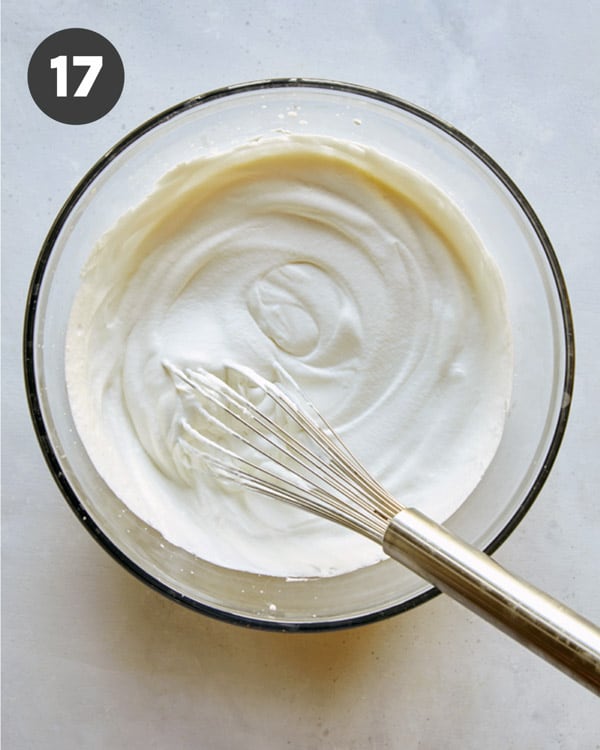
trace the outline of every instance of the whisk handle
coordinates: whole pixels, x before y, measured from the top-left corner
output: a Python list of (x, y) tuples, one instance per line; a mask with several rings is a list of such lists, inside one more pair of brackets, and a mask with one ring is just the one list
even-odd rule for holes
[(386, 553), (489, 622), (600, 696), (600, 629), (551, 597), (510, 573), (484, 553), (472, 547), (415, 509), (406, 508), (392, 519), (385, 534), (383, 548)]

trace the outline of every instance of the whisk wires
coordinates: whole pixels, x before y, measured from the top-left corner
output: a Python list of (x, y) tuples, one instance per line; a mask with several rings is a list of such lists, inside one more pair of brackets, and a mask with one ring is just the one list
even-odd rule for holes
[(322, 416), (296, 387), (298, 399), (293, 399), (278, 385), (262, 377), (250, 368), (240, 365), (229, 365), (228, 371), (230, 383), (201, 368), (182, 370), (165, 361), (164, 366), (171, 375), (177, 388), (185, 395), (186, 408), (180, 422), (180, 433), (176, 441), (194, 469), (207, 468), (213, 475), (269, 497), (283, 501), (345, 526), (381, 544), (389, 522), (402, 508), (366, 471)]

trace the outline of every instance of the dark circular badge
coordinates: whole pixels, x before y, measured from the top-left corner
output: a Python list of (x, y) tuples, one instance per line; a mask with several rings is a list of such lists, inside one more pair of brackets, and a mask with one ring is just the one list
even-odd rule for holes
[(124, 69), (121, 57), (111, 42), (101, 35), (88, 29), (72, 28), (59, 31), (46, 38), (37, 48), (31, 58), (28, 69), (28, 83), (30, 92), (36, 104), (46, 115), (59, 122), (69, 124), (85, 124), (99, 119), (112, 109), (120, 97), (124, 83)]

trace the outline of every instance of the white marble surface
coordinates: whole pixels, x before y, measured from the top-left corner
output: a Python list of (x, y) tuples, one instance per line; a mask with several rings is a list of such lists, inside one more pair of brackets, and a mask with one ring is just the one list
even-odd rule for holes
[[(599, 360), (600, 112), (600, 5), (596, 2), (433, 2), (239, 0), (98, 2), (7, 0), (3, 3), (3, 225), (2, 229), (3, 567), (3, 747), (7, 750), (137, 748), (309, 748), (536, 749), (586, 750), (600, 747), (600, 702), (589, 693), (443, 597), (392, 620), (346, 632), (292, 636), (243, 630), (187, 611), (144, 587), (113, 562), (85, 532), (60, 496), (43, 463), (26, 411), (20, 364), (21, 325), (29, 277), (42, 240), (58, 208), (81, 175), (114, 141), (152, 114), (191, 95), (221, 85), (270, 76), (300, 75), (342, 79), (381, 88), (426, 107), (455, 124), (489, 151), (523, 188), (550, 234), (570, 287), (578, 341), (576, 394), (567, 435), (551, 477), (524, 523), (496, 555), (501, 561), (598, 622), (600, 549), (600, 431)], [(26, 67), (35, 46), (51, 32), (80, 25), (105, 34), (121, 52), (127, 73), (124, 94), (113, 112), (95, 124), (73, 127), (50, 121), (32, 103), (26, 85)]]

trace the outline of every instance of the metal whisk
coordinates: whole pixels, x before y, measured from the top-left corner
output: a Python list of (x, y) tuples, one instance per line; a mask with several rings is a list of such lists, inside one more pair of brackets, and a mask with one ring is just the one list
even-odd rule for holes
[(282, 370), (279, 374), (285, 388), (268, 381), (246, 366), (232, 365), (227, 368), (229, 383), (203, 369), (183, 370), (164, 362), (186, 404), (178, 444), (191, 469), (206, 466), (214, 475), (334, 521), (375, 541), (389, 555), (593, 691), (600, 695), (600, 631), (595, 625), (516, 576), (415, 509), (404, 507), (386, 492), (358, 462), (331, 427)]

